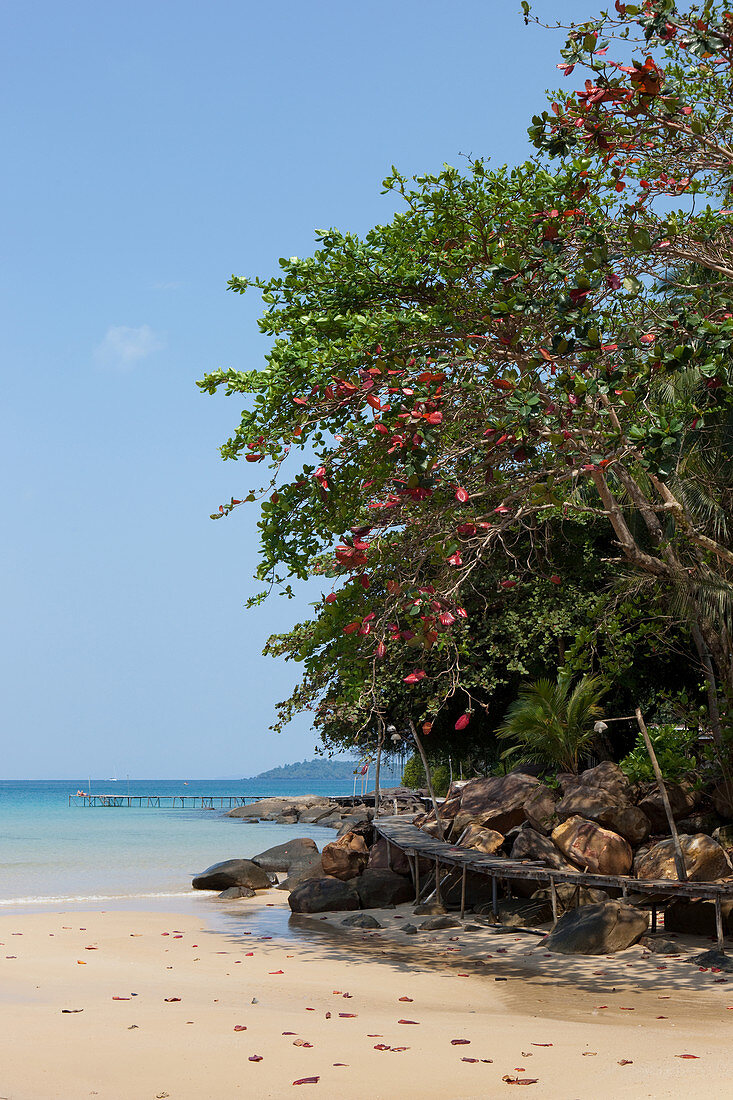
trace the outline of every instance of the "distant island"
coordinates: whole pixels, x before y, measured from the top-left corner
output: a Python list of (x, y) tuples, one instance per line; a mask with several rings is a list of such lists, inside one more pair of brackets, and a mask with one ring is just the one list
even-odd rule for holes
[(247, 781), (254, 780), (279, 781), (309, 780), (320, 781), (348, 781), (352, 780), (355, 770), (362, 765), (355, 760), (315, 759), (279, 766), (250, 777), (244, 777)]

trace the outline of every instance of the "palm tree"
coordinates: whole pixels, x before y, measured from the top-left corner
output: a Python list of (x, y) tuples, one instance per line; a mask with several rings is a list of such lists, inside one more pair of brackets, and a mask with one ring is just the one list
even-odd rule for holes
[(503, 759), (518, 752), (525, 759), (543, 763), (557, 770), (567, 771), (577, 774), (580, 760), (595, 738), (594, 723), (602, 718), (600, 701), (608, 686), (601, 676), (583, 676), (574, 687), (568, 677), (560, 675), (555, 683), (545, 678), (523, 686), (516, 701), (509, 707), (504, 723), (497, 731), (497, 737), (513, 740), (514, 744), (501, 755)]

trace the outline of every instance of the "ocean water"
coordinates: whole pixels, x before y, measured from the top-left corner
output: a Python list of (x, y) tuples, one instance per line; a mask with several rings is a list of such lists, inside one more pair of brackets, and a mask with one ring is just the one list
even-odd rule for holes
[[(74, 781), (0, 781), (0, 913), (38, 911), (44, 907), (54, 909), (168, 908), (174, 910), (210, 902), (211, 895), (191, 890), (191, 876), (213, 863), (233, 857), (248, 857), (296, 836), (311, 836), (320, 848), (335, 837), (334, 830), (310, 825), (251, 824), (227, 817), (222, 810), (147, 808), (92, 808), (69, 805), (69, 796), (89, 787), (89, 779)], [(119, 780), (115, 782), (91, 779), (92, 793), (150, 793), (295, 795), (299, 794), (352, 795), (354, 782), (336, 783), (266, 784), (260, 781), (189, 780), (186, 787), (182, 780)]]

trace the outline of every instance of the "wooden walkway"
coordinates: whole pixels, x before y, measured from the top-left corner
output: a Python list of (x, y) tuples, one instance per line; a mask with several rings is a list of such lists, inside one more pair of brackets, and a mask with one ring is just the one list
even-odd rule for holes
[(129, 808), (198, 808), (202, 809), (229, 808), (240, 806), (270, 796), (254, 794), (240, 795), (235, 794), (217, 795), (175, 794), (124, 794), (116, 793), (69, 795), (69, 806), (76, 806), (114, 808), (124, 807)]
[(405, 817), (377, 818), (373, 823), (375, 829), (387, 842), (389, 852), (392, 845), (404, 852), (410, 859), (416, 890), (416, 902), (421, 898), (419, 859), (432, 860), (435, 866), (435, 894), (440, 897), (441, 888), (448, 880), (441, 878), (441, 866), (461, 871), (461, 917), (465, 912), (466, 877), (468, 870), (490, 877), (492, 884), (492, 904), (494, 915), (498, 914), (498, 882), (530, 881), (550, 887), (554, 921), (558, 915), (556, 887), (559, 883), (603, 889), (620, 889), (623, 897), (638, 905), (645, 901), (652, 911), (652, 932), (656, 927), (656, 907), (678, 897), (710, 899), (714, 902), (718, 945), (723, 947), (722, 900), (733, 899), (733, 883), (687, 882), (638, 879), (628, 876), (603, 875), (579, 871), (555, 870), (542, 861), (516, 860), (485, 855), (473, 849), (461, 848), (432, 837), (416, 827)]

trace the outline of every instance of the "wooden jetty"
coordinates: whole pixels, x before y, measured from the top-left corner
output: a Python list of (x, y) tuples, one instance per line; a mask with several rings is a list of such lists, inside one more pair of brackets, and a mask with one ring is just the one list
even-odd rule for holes
[(116, 792), (109, 793), (69, 795), (69, 806), (101, 807), (108, 808), (190, 808), (197, 809), (233, 808), (269, 796), (254, 794), (241, 795), (235, 794), (209, 795), (179, 793), (161, 794), (150, 793), (138, 794), (124, 794)]
[(493, 913), (498, 915), (498, 888), (501, 881), (511, 890), (512, 881), (532, 881), (550, 888), (554, 921), (558, 916), (556, 885), (560, 883), (568, 883), (578, 888), (585, 887), (620, 890), (623, 898), (631, 904), (651, 909), (652, 931), (656, 930), (657, 909), (677, 897), (708, 899), (714, 902), (718, 947), (723, 948), (722, 900), (733, 899), (733, 883), (721, 883), (639, 879), (629, 876), (597, 874), (579, 871), (556, 870), (541, 861), (515, 860), (485, 855), (475, 850), (458, 847), (432, 837), (416, 827), (406, 816), (378, 818), (373, 822), (376, 832), (387, 841), (388, 863), (392, 845), (408, 855), (415, 887), (416, 903), (425, 899), (421, 889), (419, 864), (421, 859), (433, 861), (435, 869), (428, 882), (429, 896), (441, 899), (441, 891), (461, 884), (461, 918), (465, 914), (466, 880), (468, 871), (486, 875), (491, 879)]

